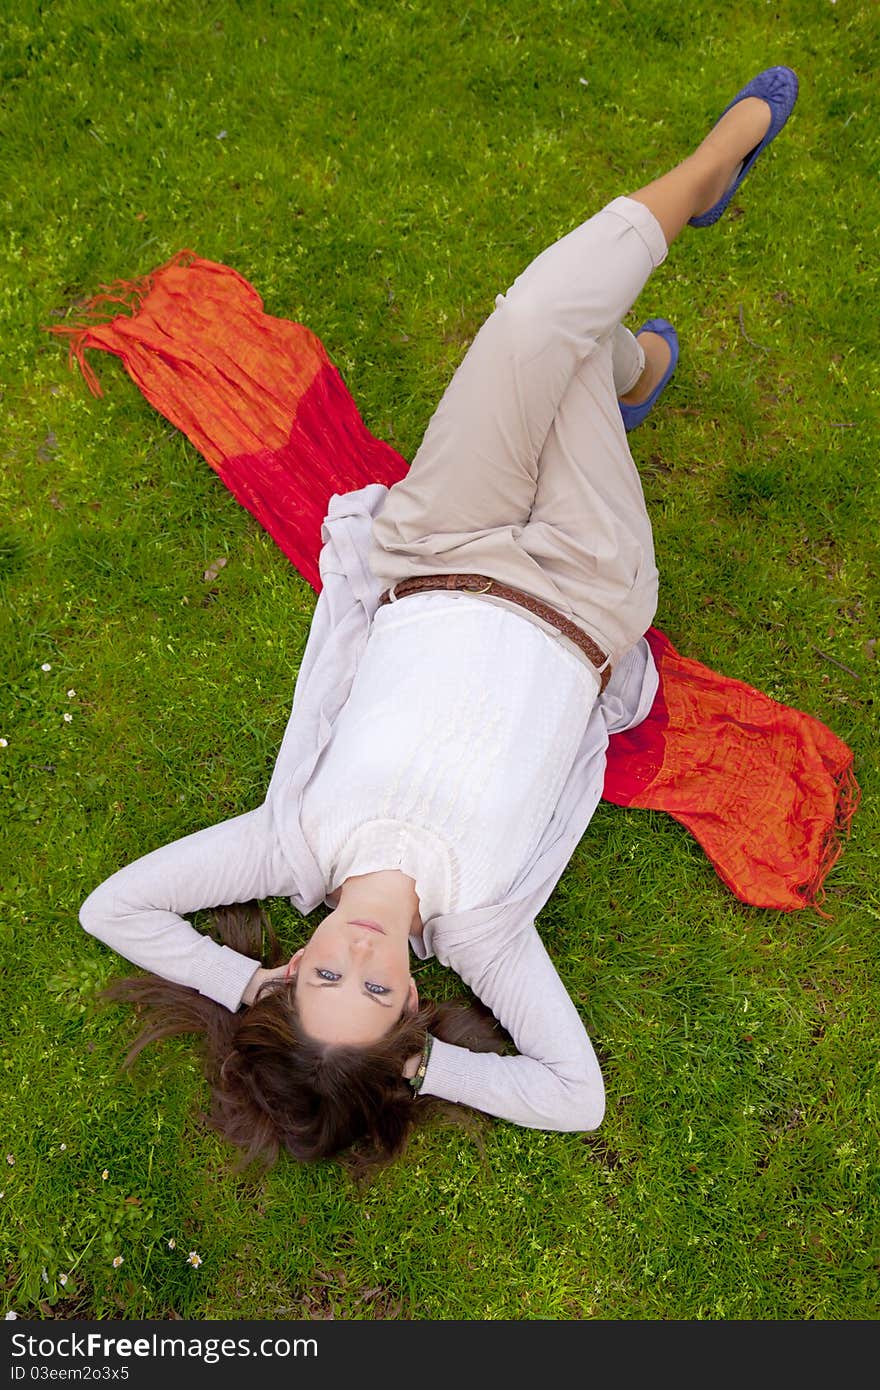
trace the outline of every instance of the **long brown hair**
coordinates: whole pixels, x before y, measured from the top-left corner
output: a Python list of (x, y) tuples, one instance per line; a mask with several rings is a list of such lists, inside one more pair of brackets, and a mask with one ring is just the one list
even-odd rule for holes
[[(239, 1168), (256, 1161), (270, 1166), (283, 1150), (301, 1162), (337, 1157), (353, 1175), (362, 1178), (400, 1155), (414, 1126), (439, 1113), (468, 1122), (460, 1108), (427, 1096), (417, 1096), (402, 1075), (405, 1060), (422, 1049), (427, 1034), (479, 1051), (503, 1052), (509, 1039), (489, 1011), (478, 1003), (422, 1003), (416, 1014), (404, 1014), (380, 1040), (362, 1047), (328, 1045), (311, 1039), (303, 1030), (297, 1015), (293, 982), (274, 980), (265, 985), (252, 1006), (236, 1013), (188, 988), (149, 974), (115, 980), (100, 995), (104, 1002), (130, 1002), (146, 1020), (123, 1062), (127, 1068), (148, 1044), (179, 1033), (201, 1033), (204, 1070), (212, 1092), (211, 1125), (242, 1152)], [(214, 909), (208, 930), (216, 940), (271, 967), (283, 961), (278, 939), (264, 910), (255, 902)]]

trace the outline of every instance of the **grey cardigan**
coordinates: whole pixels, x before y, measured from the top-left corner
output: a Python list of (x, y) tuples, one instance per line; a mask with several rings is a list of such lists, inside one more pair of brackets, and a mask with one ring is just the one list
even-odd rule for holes
[[(182, 918), (199, 909), (272, 896), (287, 896), (301, 914), (311, 914), (330, 892), (300, 829), (301, 796), (350, 690), (382, 588), (367, 563), (373, 517), (381, 510), (388, 489), (374, 484), (332, 497), (322, 529), (321, 586), (296, 684), (292, 708), (264, 803), (256, 809), (159, 848), (112, 875), (89, 896), (80, 910), (82, 927), (131, 961), (166, 979), (191, 987), (235, 1011), (258, 962), (210, 940)], [(618, 664), (602, 698), (595, 704), (571, 772), (540, 842), (503, 902), (435, 917), (424, 923), (423, 938), (410, 940), (414, 954), (450, 966), (495, 1015), (513, 1038), (518, 1055), (480, 1054), (436, 1040), (422, 1090), (528, 1127), (571, 1131), (595, 1129), (604, 1114), (604, 1089), (600, 1069), (584, 1026), (542, 944), (534, 924), (591, 819), (602, 792), (608, 735), (634, 726), (646, 716), (656, 693), (659, 678), (644, 638)]]

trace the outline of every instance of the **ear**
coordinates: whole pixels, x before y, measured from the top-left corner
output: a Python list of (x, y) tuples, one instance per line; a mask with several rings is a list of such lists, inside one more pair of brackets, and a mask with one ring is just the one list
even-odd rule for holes
[(300, 948), (292, 957), (288, 965), (285, 978), (290, 979), (295, 979), (297, 975), (300, 961), (304, 953), (305, 948)]
[(419, 998), (417, 988), (414, 980), (411, 976), (406, 1005), (406, 1012), (414, 1015), (418, 1010), (419, 1004)]

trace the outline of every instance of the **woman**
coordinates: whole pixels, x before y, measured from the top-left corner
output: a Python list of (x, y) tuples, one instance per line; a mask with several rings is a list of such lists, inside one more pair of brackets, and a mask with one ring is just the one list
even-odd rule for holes
[[(263, 806), (149, 854), (102, 883), (80, 909), (84, 928), (160, 979), (123, 980), (111, 992), (151, 1007), (154, 1018), (136, 1045), (178, 1030), (205, 1031), (217, 1126), (251, 1156), (274, 1157), (281, 1147), (302, 1160), (353, 1152), (370, 1164), (391, 1158), (434, 1101), (457, 1102), (525, 1126), (564, 1130), (595, 1129), (605, 1111), (603, 1081), (589, 1037), (540, 941), (534, 924), (600, 800), (607, 738), (646, 716), (658, 679), (643, 635), (655, 615), (657, 584), (650, 525), (626, 437), (652, 407), (675, 369), (679, 347), (672, 325), (653, 319), (634, 337), (620, 322), (685, 225), (714, 225), (757, 158), (787, 121), (798, 92), (792, 70), (769, 68), (741, 90), (694, 152), (662, 178), (608, 205), (538, 257), (497, 301), (445, 393), (406, 477), (389, 489), (376, 484), (332, 498), (322, 532), (322, 584), (281, 749)], [(331, 908), (304, 947), (284, 962), (270, 939), (267, 967), (259, 964), (263, 918), (246, 907), (218, 914), (215, 940), (195, 930), (181, 915), (219, 903), (240, 904), (286, 895), (304, 916), (324, 902)], [(409, 953), (451, 966), (509, 1033), (512, 1054), (488, 1023), (419, 1001)]]

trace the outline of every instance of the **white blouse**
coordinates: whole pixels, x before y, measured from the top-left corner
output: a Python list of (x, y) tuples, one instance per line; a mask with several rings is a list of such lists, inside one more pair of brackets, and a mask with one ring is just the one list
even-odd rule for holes
[(587, 663), (524, 616), (465, 592), (429, 591), (377, 608), (350, 693), (336, 721), (332, 737), (304, 790), (301, 824), (304, 836), (333, 893), (348, 877), (394, 867), (415, 879), (421, 920), (502, 901), (542, 837), (572, 767), (598, 693), (596, 679)]

